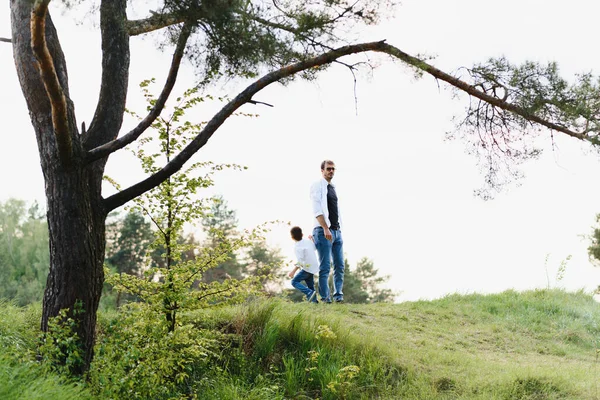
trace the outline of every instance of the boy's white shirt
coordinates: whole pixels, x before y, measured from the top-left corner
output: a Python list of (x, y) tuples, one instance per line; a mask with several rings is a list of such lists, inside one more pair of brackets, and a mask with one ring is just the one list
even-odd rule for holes
[(295, 243), (295, 251), (297, 262), (295, 265), (312, 274), (317, 275), (319, 274), (319, 263), (316, 254), (316, 248), (314, 242), (305, 238)]

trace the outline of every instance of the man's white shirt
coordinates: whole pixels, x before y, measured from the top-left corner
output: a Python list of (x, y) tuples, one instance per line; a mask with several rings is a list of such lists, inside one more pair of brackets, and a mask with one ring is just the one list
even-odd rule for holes
[(318, 276), (319, 270), (319, 263), (317, 259), (316, 253), (316, 249), (315, 244), (310, 240), (305, 238), (295, 243), (295, 252), (297, 261), (296, 266), (297, 266), (310, 273)]
[[(312, 205), (313, 215), (315, 218), (314, 227), (319, 227), (320, 225), (316, 217), (322, 214), (328, 227), (330, 227), (331, 223), (329, 219), (329, 212), (327, 204), (327, 185), (331, 184), (332, 187), (336, 188), (335, 184), (326, 182), (328, 181), (324, 178), (323, 178), (311, 185), (310, 194)], [(340, 228), (342, 225), (342, 218), (340, 208), (340, 201), (338, 196), (338, 217)]]

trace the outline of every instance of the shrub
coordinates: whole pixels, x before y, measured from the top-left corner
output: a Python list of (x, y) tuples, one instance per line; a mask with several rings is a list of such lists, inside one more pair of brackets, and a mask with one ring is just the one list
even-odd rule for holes
[(194, 381), (205, 372), (218, 357), (216, 352), (217, 346), (217, 333), (196, 328), (191, 324), (182, 325), (170, 332), (166, 321), (162, 315), (153, 311), (148, 305), (141, 303), (132, 303), (124, 307), (118, 317), (111, 321), (99, 339), (96, 349), (96, 353), (89, 375), (90, 384), (94, 392), (102, 398), (148, 399), (189, 398), (193, 393)]

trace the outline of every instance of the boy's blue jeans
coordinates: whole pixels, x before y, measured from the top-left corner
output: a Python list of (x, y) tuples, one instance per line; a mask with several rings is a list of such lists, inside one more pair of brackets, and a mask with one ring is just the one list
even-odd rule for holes
[[(309, 273), (302, 269), (300, 269), (292, 279), (291, 283), (293, 287), (299, 290), (306, 295), (308, 300), (315, 290), (314, 287), (314, 281), (313, 274)], [(317, 301), (316, 296), (312, 301)], [(306, 285), (302, 283), (304, 281)]]
[(328, 282), (331, 266), (331, 261), (333, 260), (334, 269), (333, 278), (334, 290), (333, 299), (336, 301), (343, 301), (344, 260), (343, 251), (343, 242), (341, 230), (331, 230), (332, 236), (331, 242), (325, 238), (323, 227), (315, 227), (313, 231), (313, 236), (318, 253), (320, 266), (318, 284), (319, 292), (322, 300), (326, 302), (332, 302)]

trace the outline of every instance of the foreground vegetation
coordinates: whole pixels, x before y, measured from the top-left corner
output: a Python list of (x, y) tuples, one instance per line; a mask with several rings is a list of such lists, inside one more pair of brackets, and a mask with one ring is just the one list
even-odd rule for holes
[[(129, 398), (268, 399), (398, 399), (598, 399), (599, 366), (597, 345), (600, 334), (600, 306), (586, 293), (568, 293), (558, 290), (540, 290), (521, 293), (512, 291), (491, 295), (454, 295), (433, 301), (406, 302), (401, 304), (327, 305), (296, 304), (276, 299), (258, 300), (239, 306), (191, 312), (187, 317), (188, 324), (178, 338), (168, 338), (162, 343), (151, 343), (154, 329), (160, 329), (160, 324), (145, 323), (141, 310), (102, 314), (95, 360), (86, 382), (70, 382), (48, 367), (35, 361), (37, 323), (40, 310), (34, 307), (20, 308), (4, 303), (0, 315), (0, 399)], [(180, 352), (167, 351), (179, 344)], [(190, 345), (189, 340), (197, 341), (197, 346)]]

